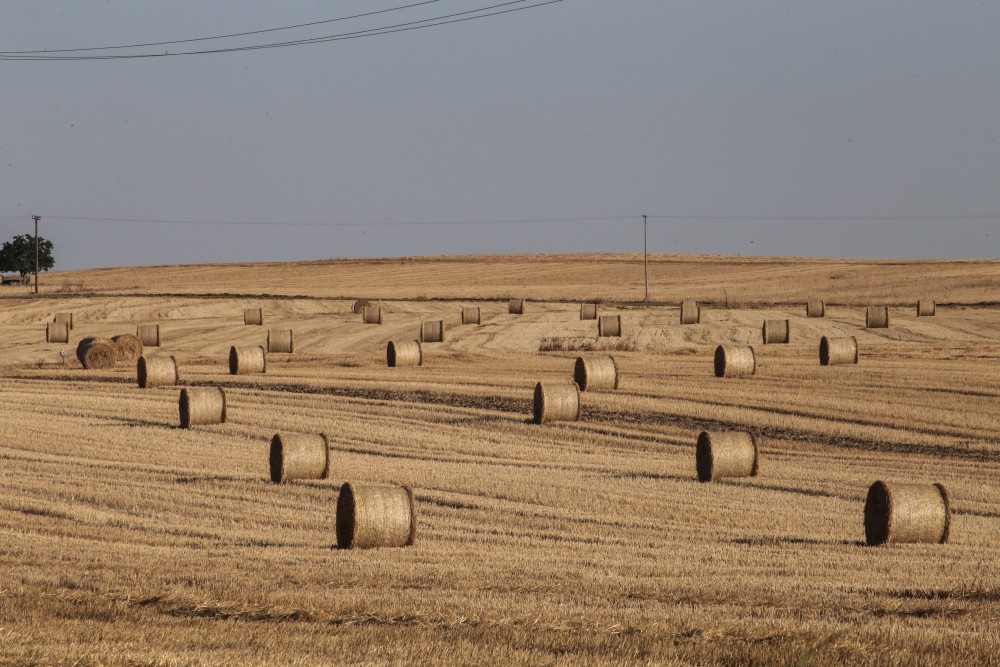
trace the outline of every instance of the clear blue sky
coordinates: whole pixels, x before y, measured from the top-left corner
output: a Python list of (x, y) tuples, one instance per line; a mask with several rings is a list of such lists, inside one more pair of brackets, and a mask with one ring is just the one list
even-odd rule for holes
[[(976, 214), (1000, 216), (1000, 3), (905, 1), (772, 2), (633, 0), (565, 0), (557, 4), (475, 21), (390, 35), (288, 48), (207, 55), (109, 61), (35, 62), (0, 60), (0, 239), (31, 230), (30, 215), (199, 221), (346, 223), (400, 223), (634, 216), (627, 220), (436, 226), (213, 226), (42, 220), (43, 235), (55, 242), (57, 268), (448, 253), (638, 251), (642, 246), (640, 215), (745, 217), (739, 220), (650, 219), (650, 251), (870, 257), (992, 257), (1000, 250), (999, 218), (945, 220), (933, 216)], [(73, 48), (183, 39), (303, 23), (406, 4), (406, 0), (178, 1), (163, 3), (110, 0), (3, 0), (0, 51)], [(410, 21), (497, 4), (500, 0), (442, 0), (407, 11), (226, 41), (129, 50), (145, 53), (301, 39)], [(931, 216), (929, 220), (766, 220), (794, 216)]]

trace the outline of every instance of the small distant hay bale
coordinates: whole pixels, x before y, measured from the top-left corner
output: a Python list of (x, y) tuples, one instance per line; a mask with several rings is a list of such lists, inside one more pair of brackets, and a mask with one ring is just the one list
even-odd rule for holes
[(429, 320), (421, 322), (421, 342), (426, 343), (439, 343), (444, 341), (445, 335), (445, 328), (443, 320), (436, 320), (432, 321)]
[(762, 334), (764, 344), (788, 344), (790, 339), (789, 324), (789, 320), (764, 320)]
[(714, 432), (702, 431), (699, 436), (696, 445), (696, 468), (699, 481), (709, 482), (726, 477), (738, 477), (757, 476), (759, 468), (759, 450), (757, 438), (751, 433), (739, 431), (723, 432)]
[(381, 306), (373, 306), (369, 305), (364, 307), (362, 314), (362, 319), (365, 324), (376, 324), (381, 325), (383, 322), (383, 314)]
[(352, 306), (352, 311), (356, 314), (364, 314), (364, 309), (371, 305), (367, 299), (362, 298), (355, 301)]
[(716, 349), (714, 357), (715, 377), (746, 377), (754, 375), (756, 370), (756, 363), (754, 349), (749, 346), (733, 346), (719, 345)]
[(114, 342), (116, 354), (116, 365), (127, 366), (134, 366), (143, 353), (143, 344), (139, 337), (132, 334), (126, 333), (113, 336), (111, 340)]
[(936, 303), (934, 300), (920, 299), (917, 306), (917, 317), (936, 316)]
[(229, 354), (229, 370), (231, 375), (257, 374), (266, 373), (266, 352), (263, 346), (259, 346), (241, 347), (231, 346)]
[(137, 326), (137, 335), (144, 347), (161, 347), (160, 330), (159, 324), (145, 324)]
[(410, 366), (422, 366), (422, 347), (420, 341), (414, 340), (396, 343), (395, 341), (389, 341), (387, 345), (387, 350), (386, 354), (388, 367)]
[(137, 361), (137, 382), (139, 388), (149, 388), (161, 386), (176, 386), (179, 382), (179, 372), (175, 356), (148, 356), (144, 355)]
[(857, 364), (859, 360), (858, 345), (855, 337), (829, 337), (825, 336), (821, 338), (819, 352), (820, 364), (824, 366), (832, 365), (853, 364)]
[(525, 303), (525, 299), (510, 299), (508, 309), (509, 314), (520, 315), (524, 314)]
[(294, 352), (293, 330), (268, 330), (267, 343), (267, 353), (286, 353), (290, 354)]
[(680, 322), (682, 325), (693, 324), (698, 324), (700, 321), (700, 306), (698, 302), (694, 300), (684, 300), (681, 305), (680, 314)]
[(61, 312), (55, 314), (53, 322), (58, 323), (64, 322), (68, 324), (69, 329), (73, 329), (73, 312)]
[(540, 424), (552, 421), (579, 421), (581, 413), (580, 388), (576, 383), (564, 384), (544, 384), (540, 382), (535, 386), (533, 401), (533, 419), (535, 423)]
[(244, 309), (244, 321), (245, 325), (263, 325), (263, 316), (261, 308)]
[(85, 369), (109, 369), (115, 367), (117, 355), (116, 346), (113, 340), (100, 337), (87, 337), (80, 341), (77, 348), (77, 357)]
[(223, 389), (218, 387), (210, 387), (208, 388), (185, 388), (181, 390), (179, 400), (180, 427), (189, 429), (195, 426), (225, 423), (226, 419), (227, 405), (226, 395)]
[(574, 373), (574, 381), (579, 387), (580, 391), (586, 391), (615, 390), (619, 388), (619, 369), (615, 357), (592, 358), (578, 357), (575, 362)]
[(888, 306), (868, 306), (866, 312), (866, 328), (889, 328), (889, 310)]
[(580, 320), (597, 320), (598, 307), (596, 303), (582, 303), (580, 309)]
[(357, 485), (345, 482), (341, 487), (337, 505), (336, 528), (338, 547), (342, 549), (389, 547), (406, 547), (414, 544), (416, 533), (416, 513), (412, 488), (405, 486), (395, 486)]
[(69, 324), (66, 322), (52, 322), (46, 324), (46, 343), (68, 343), (69, 339)]
[(881, 481), (876, 481), (869, 487), (864, 512), (866, 540), (869, 545), (881, 545), (889, 543), (922, 543), (943, 544), (948, 541), (950, 535), (951, 513), (949, 496), (943, 484), (895, 484), (891, 486)]
[(480, 307), (463, 307), (461, 314), (462, 324), (465, 325), (473, 324), (478, 325), (481, 323), (481, 316)]
[(806, 307), (806, 316), (809, 318), (821, 318), (825, 316), (825, 302), (821, 300), (812, 300), (807, 302)]
[(273, 483), (280, 483), (297, 479), (327, 479), (329, 475), (329, 442), (326, 434), (279, 434), (274, 435), (271, 441), (269, 457), (270, 478)]
[(601, 315), (598, 320), (598, 337), (621, 337), (621, 315)]

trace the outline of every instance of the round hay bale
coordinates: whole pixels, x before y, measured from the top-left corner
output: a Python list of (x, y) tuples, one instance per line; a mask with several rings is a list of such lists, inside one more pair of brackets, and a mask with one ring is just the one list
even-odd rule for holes
[(764, 344), (788, 344), (790, 339), (789, 326), (789, 320), (765, 320), (763, 324), (762, 336)]
[(576, 383), (565, 384), (545, 385), (540, 382), (535, 386), (533, 402), (533, 419), (535, 423), (540, 424), (551, 421), (579, 421), (581, 413), (580, 389)]
[(139, 388), (150, 388), (160, 386), (174, 386), (179, 384), (179, 373), (175, 356), (148, 356), (144, 355), (137, 361), (137, 382)]
[(809, 318), (821, 318), (825, 316), (825, 302), (821, 300), (813, 300), (806, 303), (806, 316)]
[(329, 475), (329, 443), (326, 434), (275, 434), (271, 441), (269, 458), (270, 476), (272, 482), (281, 483), (296, 479), (327, 479)]
[(240, 347), (232, 346), (229, 353), (229, 370), (231, 375), (254, 374), (266, 373), (266, 352), (263, 346)]
[(69, 339), (69, 326), (67, 322), (54, 322), (46, 324), (46, 343), (68, 343)]
[(619, 370), (615, 357), (588, 358), (580, 357), (576, 359), (574, 370), (574, 381), (579, 387), (580, 391), (609, 390), (615, 390), (619, 388)]
[(864, 519), (866, 540), (869, 545), (880, 545), (890, 543), (930, 543), (945, 544), (950, 536), (951, 513), (948, 493), (942, 484), (895, 484), (891, 486), (881, 481), (876, 481), (869, 487), (864, 512)]
[(245, 325), (263, 325), (263, 320), (262, 309), (259, 308), (244, 309), (244, 321)]
[(710, 482), (725, 477), (736, 477), (757, 476), (759, 468), (759, 450), (757, 438), (748, 432), (737, 431), (725, 432), (712, 432), (702, 431), (699, 436), (696, 445), (696, 468), (699, 481)]
[(365, 306), (362, 315), (362, 319), (365, 324), (376, 324), (381, 325), (383, 322), (383, 315), (381, 306), (372, 306)]
[(185, 388), (181, 390), (179, 400), (180, 427), (189, 429), (193, 426), (226, 423), (227, 401), (223, 388), (215, 387), (208, 388)]
[(520, 315), (524, 314), (525, 300), (523, 299), (510, 299), (508, 310), (509, 314)]
[(137, 336), (144, 347), (161, 347), (160, 330), (159, 324), (146, 324), (137, 326)]
[(917, 317), (931, 316), (935, 316), (936, 312), (936, 303), (934, 300), (920, 299), (917, 306)]
[(410, 366), (422, 366), (422, 347), (420, 341), (415, 340), (397, 343), (393, 341), (389, 341), (387, 345), (387, 367)]
[(746, 377), (754, 375), (756, 370), (755, 354), (753, 348), (748, 346), (729, 346), (719, 345), (716, 349), (714, 357), (715, 377)]
[(582, 303), (580, 309), (580, 320), (596, 320), (597, 318), (598, 307), (596, 303)]
[(294, 352), (293, 330), (268, 330), (267, 343), (267, 353), (286, 353), (290, 354)]
[(855, 337), (836, 337), (832, 338), (825, 336), (821, 338), (819, 350), (820, 364), (824, 366), (832, 365), (851, 364), (857, 364), (859, 360), (857, 341)]
[(336, 527), (338, 547), (342, 549), (412, 546), (416, 535), (416, 514), (412, 488), (404, 486), (361, 486), (345, 482), (341, 487), (337, 504)]
[(461, 314), (462, 322), (463, 325), (473, 324), (478, 325), (481, 323), (481, 316), (480, 307), (463, 307)]
[(142, 355), (143, 351), (143, 345), (138, 336), (126, 333), (113, 336), (111, 340), (114, 342), (116, 355), (116, 365), (130, 366), (134, 366)]
[(362, 298), (355, 301), (352, 306), (352, 311), (356, 314), (363, 314), (365, 308), (371, 305), (367, 299)]
[(866, 312), (866, 328), (889, 328), (889, 311), (888, 306), (868, 306)]
[(58, 323), (64, 322), (68, 324), (69, 329), (73, 329), (73, 312), (61, 312), (55, 314), (53, 322)]
[(700, 321), (700, 306), (696, 300), (684, 300), (681, 305), (680, 312), (680, 322), (682, 325), (693, 324), (698, 324)]
[(438, 320), (434, 321), (421, 321), (421, 341), (424, 343), (439, 343), (444, 341), (445, 335), (445, 328), (443, 320)]
[(598, 337), (621, 337), (621, 315), (601, 315), (598, 320)]
[(98, 337), (87, 337), (80, 341), (77, 348), (77, 357), (85, 369), (106, 369), (113, 368), (116, 364), (116, 357), (117, 353), (115, 343), (110, 339)]

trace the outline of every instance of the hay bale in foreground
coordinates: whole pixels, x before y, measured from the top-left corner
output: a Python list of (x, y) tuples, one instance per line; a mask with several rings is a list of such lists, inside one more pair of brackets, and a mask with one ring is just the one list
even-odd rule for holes
[(341, 487), (337, 505), (336, 528), (338, 548), (344, 549), (411, 546), (415, 542), (416, 530), (416, 514), (412, 488), (405, 486), (354, 485), (346, 481)]
[(85, 369), (107, 369), (115, 367), (117, 356), (116, 346), (113, 340), (100, 337), (86, 337), (79, 342), (76, 353), (79, 360)]
[(388, 341), (386, 354), (388, 367), (411, 366), (422, 366), (422, 349), (420, 341), (414, 340), (397, 343), (394, 341)]
[(755, 354), (753, 348), (748, 346), (731, 346), (719, 345), (716, 349), (714, 357), (715, 377), (746, 377), (754, 375), (756, 370)]
[(160, 330), (159, 324), (146, 324), (137, 326), (137, 336), (144, 347), (161, 347)]
[(889, 328), (889, 311), (888, 306), (869, 306), (866, 310), (866, 328)]
[(135, 335), (126, 333), (113, 336), (111, 340), (115, 343), (116, 365), (129, 366), (134, 366), (143, 353), (143, 344), (139, 337)]
[(362, 317), (363, 324), (376, 324), (381, 325), (383, 322), (383, 314), (381, 306), (374, 306), (368, 305), (363, 308)]
[(545, 385), (540, 382), (535, 386), (533, 401), (533, 419), (535, 423), (540, 424), (552, 421), (578, 421), (581, 415), (580, 388), (576, 383), (564, 384), (551, 384)]
[(266, 353), (263, 346), (240, 347), (231, 346), (229, 354), (229, 371), (231, 375), (254, 374), (266, 373)]
[(218, 387), (210, 387), (208, 388), (185, 388), (181, 390), (179, 400), (180, 427), (189, 429), (193, 426), (226, 423), (227, 402), (224, 390)]
[(481, 316), (480, 307), (463, 307), (461, 314), (461, 320), (463, 325), (473, 324), (478, 325), (481, 323)]
[(866, 540), (869, 545), (880, 545), (890, 543), (929, 543), (944, 544), (949, 540), (951, 519), (950, 500), (943, 484), (895, 484), (891, 486), (881, 481), (875, 481), (869, 489), (864, 510), (864, 519)]
[(821, 300), (814, 300), (812, 301), (808, 301), (806, 305), (806, 316), (809, 318), (821, 318), (825, 316), (825, 302)]
[(759, 468), (759, 451), (757, 438), (752, 434), (740, 431), (724, 432), (714, 432), (702, 431), (698, 438), (696, 445), (696, 468), (699, 481), (710, 482), (723, 477), (736, 477), (757, 476)]
[(680, 324), (684, 325), (691, 324), (698, 324), (700, 321), (700, 306), (696, 300), (685, 300), (681, 302), (680, 315)]
[(821, 338), (819, 352), (820, 364), (824, 366), (832, 365), (853, 364), (857, 364), (859, 360), (857, 341), (855, 337), (829, 337), (825, 336)]
[(137, 363), (137, 382), (139, 388), (150, 388), (160, 386), (174, 386), (179, 384), (179, 373), (175, 356), (144, 356), (140, 357)]
[(74, 329), (73, 322), (73, 312), (61, 312), (55, 314), (53, 322), (58, 323), (67, 323), (70, 330)]
[(293, 330), (268, 330), (267, 343), (267, 353), (286, 353), (290, 354), (294, 352)]
[(596, 303), (582, 303), (580, 309), (580, 320), (596, 320), (597, 318), (598, 307)]
[(598, 337), (621, 337), (621, 315), (601, 315), (598, 320)]
[(273, 483), (281, 483), (296, 479), (327, 479), (329, 475), (329, 442), (326, 434), (275, 434), (271, 441), (269, 457), (270, 478)]
[(790, 340), (789, 320), (765, 320), (763, 324), (762, 334), (764, 344), (788, 344)]
[(610, 357), (593, 358), (589, 359), (582, 357), (577, 357), (574, 368), (574, 380), (581, 391), (617, 390), (619, 386), (619, 370), (615, 357)]
[(69, 339), (69, 326), (67, 322), (52, 322), (46, 324), (46, 343), (68, 343)]
[(444, 342), (445, 334), (445, 326), (443, 320), (438, 320), (434, 321), (421, 321), (421, 342), (426, 343), (439, 343)]
[(510, 299), (508, 309), (509, 314), (521, 315), (524, 313), (525, 301), (524, 299)]
[(917, 305), (917, 317), (935, 316), (936, 312), (936, 303), (934, 300), (920, 299)]
[(244, 321), (245, 325), (263, 325), (263, 316), (261, 308), (244, 309)]

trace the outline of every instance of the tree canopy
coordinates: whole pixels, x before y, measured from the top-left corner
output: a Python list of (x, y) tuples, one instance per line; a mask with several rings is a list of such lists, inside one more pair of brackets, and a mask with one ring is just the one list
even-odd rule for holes
[[(4, 242), (0, 250), (0, 272), (17, 272), (23, 276), (35, 271), (35, 238), (31, 235), (17, 235), (10, 241)], [(53, 243), (39, 236), (38, 243), (38, 267), (40, 271), (49, 271), (54, 265), (54, 260), (52, 255)]]

